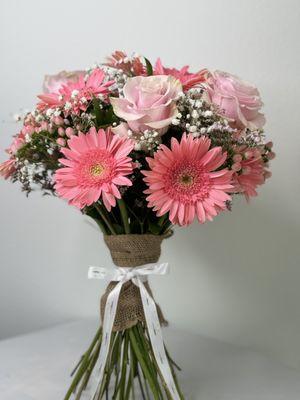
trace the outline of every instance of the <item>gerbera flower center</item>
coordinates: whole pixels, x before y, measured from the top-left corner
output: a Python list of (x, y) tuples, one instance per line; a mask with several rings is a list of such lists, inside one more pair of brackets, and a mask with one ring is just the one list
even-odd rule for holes
[(182, 184), (188, 186), (192, 185), (194, 181), (193, 176), (192, 176), (188, 174), (184, 173), (180, 178)]
[(83, 187), (93, 187), (98, 186), (111, 181), (115, 174), (116, 167), (114, 158), (104, 149), (94, 149), (96, 150), (91, 150), (83, 154), (77, 166), (76, 170), (76, 174), (79, 184)]
[(170, 197), (186, 204), (191, 204), (208, 197), (211, 185), (209, 175), (197, 161), (193, 162), (183, 160), (185, 161), (175, 163), (169, 171), (166, 178), (166, 188)]
[(90, 171), (91, 175), (96, 176), (94, 177), (100, 176), (105, 169), (105, 167), (101, 164), (95, 164), (90, 167)]

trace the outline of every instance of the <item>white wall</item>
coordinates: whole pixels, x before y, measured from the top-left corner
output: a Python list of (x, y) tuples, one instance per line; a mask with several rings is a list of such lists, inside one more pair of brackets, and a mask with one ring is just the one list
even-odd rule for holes
[[(170, 321), (176, 326), (267, 352), (293, 366), (300, 366), (300, 321), (299, 204), (300, 198), (299, 175), (299, 112), (300, 56), (299, 39), (300, 2), (296, 0), (237, 0), (151, 1), (66, 1), (2, 0), (0, 8), (1, 50), (1, 128), (0, 145), (2, 149), (10, 143), (10, 136), (17, 130), (10, 117), (21, 107), (30, 108), (35, 104), (35, 94), (40, 92), (43, 75), (66, 69), (84, 68), (116, 49), (135, 50), (154, 60), (159, 55), (167, 65), (191, 64), (192, 68), (206, 67), (227, 70), (257, 84), (265, 102), (268, 135), (276, 144), (277, 159), (272, 163), (273, 177), (260, 191), (260, 196), (248, 205), (240, 199), (235, 202), (233, 212), (221, 215), (213, 223), (177, 230), (175, 236), (164, 244), (162, 259), (171, 261), (172, 275), (154, 280), (155, 293)], [(111, 265), (108, 253), (96, 228), (75, 210), (56, 198), (43, 198), (37, 193), (26, 199), (17, 186), (0, 180), (1, 207), (0, 338), (18, 334), (74, 318), (98, 315), (98, 297), (103, 289), (102, 283), (86, 281), (87, 265)]]

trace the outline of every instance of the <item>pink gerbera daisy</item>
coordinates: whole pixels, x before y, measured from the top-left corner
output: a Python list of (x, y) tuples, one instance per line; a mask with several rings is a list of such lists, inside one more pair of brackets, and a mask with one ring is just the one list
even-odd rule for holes
[(207, 72), (206, 68), (196, 73), (192, 73), (188, 71), (189, 66), (183, 66), (180, 70), (173, 68), (167, 68), (162, 65), (160, 58), (158, 58), (155, 65), (154, 70), (154, 75), (169, 75), (173, 76), (181, 82), (184, 90), (188, 90), (200, 83), (206, 81)]
[(110, 81), (104, 82), (105, 74), (103, 70), (96, 67), (86, 80), (83, 75), (79, 75), (76, 81), (69, 80), (69, 81), (61, 86), (58, 92), (42, 94), (37, 97), (43, 101), (39, 105), (40, 110), (41, 109), (49, 107), (60, 107), (64, 106), (67, 113), (71, 110), (77, 114), (80, 110), (85, 111), (88, 103), (92, 98), (100, 94), (106, 96), (109, 92), (108, 87), (112, 85), (115, 81)]
[(128, 139), (113, 135), (110, 130), (105, 131), (101, 129), (97, 132), (95, 128), (91, 128), (88, 134), (80, 133), (68, 140), (68, 148), (62, 148), (61, 151), (66, 158), (59, 159), (65, 167), (57, 170), (54, 179), (56, 183), (55, 188), (59, 196), (68, 200), (70, 204), (74, 205), (79, 208), (91, 205), (96, 202), (101, 198), (106, 208), (110, 211), (112, 206), (116, 206), (116, 198), (122, 198), (117, 186), (122, 185), (131, 186), (132, 182), (126, 176), (132, 173), (133, 168), (133, 164), (128, 154), (133, 150), (133, 142)]
[(144, 192), (148, 195), (147, 199), (149, 207), (153, 207), (154, 211), (157, 211), (157, 215), (161, 216), (168, 212), (170, 221), (174, 224), (185, 225), (191, 224), (196, 215), (200, 223), (210, 220), (222, 210), (226, 209), (226, 202), (232, 198), (226, 193), (233, 187), (230, 185), (232, 173), (226, 169), (216, 170), (223, 165), (227, 157), (226, 153), (222, 153), (222, 147), (215, 147), (209, 150), (211, 142), (208, 137), (194, 138), (191, 135), (187, 136), (184, 134), (180, 143), (174, 138), (172, 138), (171, 145), (171, 150), (164, 145), (161, 145), (159, 150), (155, 153), (154, 158), (147, 158), (151, 171), (143, 171), (145, 181), (149, 188)]

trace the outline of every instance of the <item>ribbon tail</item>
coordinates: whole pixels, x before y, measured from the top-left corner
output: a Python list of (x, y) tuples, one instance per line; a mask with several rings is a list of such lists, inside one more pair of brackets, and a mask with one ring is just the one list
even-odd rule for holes
[(140, 289), (141, 297), (150, 339), (154, 355), (157, 363), (166, 385), (171, 395), (173, 400), (181, 400), (177, 390), (166, 353), (164, 345), (162, 331), (157, 312), (157, 308), (155, 303), (151, 296), (150, 296), (143, 283), (140, 279), (135, 279), (135, 283), (137, 283)]
[(117, 308), (120, 293), (123, 283), (121, 280), (110, 293), (107, 298), (104, 315), (102, 331), (102, 338), (100, 351), (98, 360), (94, 369), (95, 372), (97, 373), (95, 385), (91, 389), (92, 396), (91, 399), (96, 399), (99, 392), (103, 378), (106, 363), (110, 348), (111, 336)]

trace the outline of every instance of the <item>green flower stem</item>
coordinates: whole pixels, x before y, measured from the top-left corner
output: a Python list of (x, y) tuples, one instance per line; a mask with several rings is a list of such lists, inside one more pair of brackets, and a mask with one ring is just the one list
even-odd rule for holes
[(120, 361), (122, 349), (122, 334), (123, 333), (119, 332), (119, 337), (120, 339), (118, 343), (117, 344), (117, 349), (116, 353), (117, 355), (114, 367), (115, 371), (115, 377), (116, 375), (115, 382), (115, 388), (113, 396), (113, 400), (117, 398), (117, 394), (120, 387), (119, 378), (121, 366), (120, 368)]
[(102, 207), (99, 203), (95, 203), (94, 205), (102, 219), (105, 223), (109, 229), (111, 233), (111, 234), (115, 235), (117, 234), (113, 226), (105, 214), (105, 213), (102, 208)]
[(111, 346), (110, 353), (111, 355), (109, 359), (109, 363), (107, 366), (107, 378), (105, 388), (105, 392), (106, 398), (108, 395), (109, 386), (110, 382), (112, 373), (113, 373), (114, 367), (118, 361), (119, 355), (119, 343), (120, 341), (122, 345), (122, 341), (120, 339), (122, 334), (118, 332), (113, 334), (116, 336), (111, 340)]
[(70, 375), (71, 377), (75, 374), (82, 362), (84, 358), (84, 355), (82, 355), (79, 361), (74, 368)]
[(100, 349), (101, 345), (101, 343), (99, 342), (96, 347), (95, 351), (92, 355), (90, 359), (90, 361), (85, 373), (82, 383), (82, 384), (79, 389), (78, 392), (77, 396), (75, 400), (80, 399), (81, 394), (86, 388), (91, 374), (94, 368), (96, 363), (99, 356)]
[(115, 342), (115, 337), (117, 334), (113, 332), (111, 338), (110, 343), (110, 347), (106, 365), (105, 368), (102, 382), (101, 383), (99, 394), (97, 400), (101, 400), (104, 394), (108, 388), (110, 380), (111, 373), (112, 369), (110, 367), (111, 358), (113, 349)]
[(162, 229), (160, 233), (161, 234), (166, 234), (170, 231), (168, 230), (171, 230), (173, 226), (171, 222), (168, 219), (167, 222), (166, 220), (162, 226)]
[(170, 364), (170, 366), (172, 373), (175, 384), (176, 387), (181, 400), (184, 400), (184, 397), (179, 385), (177, 377), (172, 364)]
[(69, 400), (72, 394), (75, 390), (83, 375), (88, 365), (89, 357), (92, 352), (98, 341), (101, 342), (102, 334), (102, 327), (100, 327), (97, 332), (90, 346), (87, 351), (84, 355), (79, 368), (68, 391), (64, 399), (65, 400)]
[(124, 399), (125, 395), (125, 390), (126, 378), (127, 368), (128, 352), (129, 338), (127, 332), (125, 332), (125, 339), (123, 351), (122, 370), (121, 374), (120, 387), (120, 398), (123, 399)]
[(146, 396), (144, 390), (141, 378), (138, 366), (137, 368), (137, 376), (139, 383), (141, 391), (142, 397), (143, 400), (146, 400)]
[(153, 379), (152, 371), (150, 371), (146, 362), (145, 361), (143, 352), (141, 350), (136, 337), (133, 329), (130, 329), (129, 332), (130, 339), (136, 356), (141, 366), (143, 372), (151, 388), (155, 400), (159, 400), (162, 398), (161, 397), (158, 390), (156, 386), (155, 379)]
[[(143, 350), (143, 353), (149, 355), (151, 351), (151, 347), (149, 345), (146, 341), (145, 336), (145, 332), (144, 328), (140, 325), (138, 325), (134, 327), (136, 333), (136, 337), (138, 338), (140, 345)], [(149, 366), (151, 368), (153, 376), (154, 376), (158, 387), (159, 387), (159, 384), (157, 380), (157, 371), (153, 364), (150, 361)]]
[[(134, 379), (137, 373), (137, 361), (133, 350), (131, 345), (130, 348), (130, 363), (131, 367), (130, 372), (130, 384), (132, 388), (132, 400), (135, 400), (135, 394), (134, 383)], [(141, 389), (142, 391), (142, 388)]]
[(117, 201), (119, 208), (122, 220), (124, 227), (125, 234), (129, 234), (130, 232), (130, 227), (129, 222), (128, 215), (125, 203), (123, 199), (118, 199)]
[(99, 227), (104, 235), (106, 235), (107, 234), (107, 230), (105, 226), (100, 219), (95, 219), (96, 222)]
[[(105, 368), (103, 377), (94, 400), (135, 400), (135, 385), (139, 385), (142, 400), (172, 400), (172, 397), (167, 388), (163, 378), (156, 363), (148, 333), (145, 324), (139, 323), (133, 327), (119, 332), (112, 333), (109, 352)], [(74, 400), (80, 400), (93, 372), (97, 375), (96, 366), (101, 346), (102, 332), (100, 327), (97, 333), (88, 349), (81, 359), (77, 366), (77, 371), (65, 399), (68, 400), (74, 392)], [(185, 400), (179, 387), (174, 368), (175, 364), (167, 352), (167, 356), (177, 389), (181, 400)]]
[(142, 373), (144, 383), (145, 387), (146, 400), (151, 400), (151, 395), (150, 397), (149, 389), (145, 375)]
[(149, 350), (152, 355), (154, 364), (154, 366), (157, 372), (161, 379), (163, 387), (167, 396), (168, 400), (172, 400), (172, 397), (170, 392), (164, 381), (160, 370), (157, 364), (152, 348)]
[(166, 217), (167, 217), (167, 214), (165, 214), (161, 216), (158, 220), (158, 225), (161, 227), (164, 225)]
[(128, 204), (127, 203), (127, 208), (128, 210), (138, 222), (140, 226), (140, 230), (141, 232), (139, 233), (143, 234), (144, 232), (144, 221), (141, 221), (140, 219), (134, 211), (130, 208)]
[(176, 367), (177, 370), (180, 371), (181, 371), (181, 369), (179, 365), (172, 359), (166, 347), (165, 348), (166, 354), (168, 359), (170, 363), (171, 364)]

